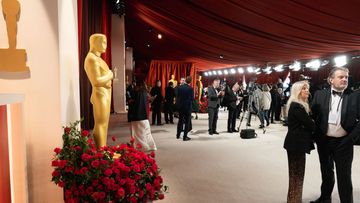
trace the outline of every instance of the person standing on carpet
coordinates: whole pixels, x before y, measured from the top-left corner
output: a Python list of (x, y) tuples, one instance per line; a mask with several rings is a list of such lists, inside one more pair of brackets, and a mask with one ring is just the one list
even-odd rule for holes
[(169, 82), (167, 87), (165, 89), (165, 96), (164, 111), (165, 121), (167, 125), (170, 121), (171, 124), (174, 124), (173, 119), (173, 108), (175, 93), (173, 86), (173, 82)]
[(218, 115), (218, 111), (220, 106), (220, 98), (224, 96), (224, 92), (223, 91), (219, 91), (218, 89), (220, 85), (220, 79), (214, 79), (212, 85), (208, 87), (208, 105), (209, 125), (209, 130), (208, 130), (210, 135), (216, 134), (220, 134), (216, 131)]
[(295, 83), (294, 83), (291, 89), (291, 96), (288, 101), (287, 109), (289, 117), (288, 120), (289, 121), (288, 130), (284, 143), (284, 147), (287, 151), (288, 158), (289, 180), (289, 185), (287, 199), (287, 203), (301, 203), (302, 201), (303, 182), (304, 178), (306, 158), (305, 155), (315, 148), (312, 139), (312, 133), (315, 128), (315, 124), (310, 115), (310, 108), (308, 103), (309, 91), (309, 84), (305, 81), (300, 81)]
[(177, 130), (176, 138), (179, 139), (180, 137), (181, 132), (184, 132), (183, 139), (183, 141), (187, 141), (191, 140), (191, 138), (187, 136), (188, 132), (190, 131), (192, 106), (194, 99), (194, 91), (192, 87), (190, 87), (190, 85), (192, 81), (192, 77), (188, 76), (185, 80), (185, 84), (182, 85), (178, 87), (177, 96), (177, 106), (179, 113), (179, 119), (178, 123)]
[(133, 108), (132, 107), (130, 111), (131, 132), (131, 136), (135, 141), (135, 146), (139, 146), (136, 144), (140, 144), (141, 146), (140, 150), (147, 152), (150, 151), (154, 151), (157, 149), (153, 138), (151, 133), (150, 124), (148, 118), (147, 107), (148, 109), (148, 93), (146, 87), (144, 83), (137, 83), (133, 96), (131, 103)]
[(358, 121), (359, 110), (357, 98), (352, 96), (357, 93), (350, 94), (346, 89), (348, 85), (349, 69), (342, 67), (336, 67), (330, 71), (328, 79), (331, 88), (317, 91), (312, 101), (312, 110), (314, 118), (316, 124), (315, 139), (319, 156), (320, 166), (322, 176), (321, 193), (320, 198), (310, 203), (331, 203), (331, 197), (335, 182), (334, 163), (336, 167), (336, 175), (340, 199), (341, 203), (353, 203), (353, 189), (351, 173), (354, 149), (353, 144), (359, 139), (360, 131), (360, 125)]
[(150, 92), (152, 103), (151, 101), (152, 113), (152, 125), (155, 125), (155, 121), (157, 121), (157, 125), (162, 125), (161, 120), (161, 110), (163, 98), (161, 90), (161, 81), (157, 79), (155, 87), (152, 88)]
[(237, 91), (239, 90), (239, 86), (237, 82), (232, 86), (231, 90), (229, 86), (226, 89), (224, 97), (224, 101), (225, 99), (227, 104), (228, 110), (228, 115), (227, 130), (229, 133), (238, 132), (240, 131), (236, 130), (236, 123), (237, 111), (237, 107), (236, 103), (238, 99), (237, 96)]

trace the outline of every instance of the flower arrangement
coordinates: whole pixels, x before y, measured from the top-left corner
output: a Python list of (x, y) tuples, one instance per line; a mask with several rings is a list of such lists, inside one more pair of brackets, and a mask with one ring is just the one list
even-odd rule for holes
[(164, 194), (169, 188), (163, 185), (163, 180), (159, 173), (160, 171), (157, 166), (155, 160), (155, 155), (153, 152), (149, 155), (134, 148), (134, 140), (127, 144), (122, 144), (118, 146), (106, 146), (98, 150), (95, 145), (93, 139), (89, 139), (89, 132), (85, 130), (81, 131), (77, 129), (80, 121), (77, 121), (64, 128), (63, 141), (63, 148), (54, 148), (55, 156), (52, 165), (55, 169), (52, 173), (52, 181), (60, 187), (64, 188), (64, 197), (66, 203), (75, 203), (79, 202), (90, 203), (115, 203), (130, 202), (134, 203), (141, 202), (146, 202), (165, 198)]

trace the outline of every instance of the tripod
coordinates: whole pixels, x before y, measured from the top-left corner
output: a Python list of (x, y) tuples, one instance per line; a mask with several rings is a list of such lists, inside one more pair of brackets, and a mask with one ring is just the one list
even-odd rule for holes
[[(251, 95), (253, 94), (249, 95), (249, 98), (246, 111), (245, 110), (240, 119), (240, 120), (237, 130), (240, 131), (240, 128), (243, 120), (246, 114), (247, 123), (250, 123), (250, 119), (249, 121), (251, 115), (250, 115), (251, 113), (250, 108), (252, 108), (253, 95)], [(266, 129), (265, 125), (263, 129), (263, 133), (264, 135), (266, 131), (265, 127)], [(254, 115), (260, 116), (259, 111), (256, 111), (258, 112)], [(246, 125), (246, 129), (248, 129), (248, 125)]]

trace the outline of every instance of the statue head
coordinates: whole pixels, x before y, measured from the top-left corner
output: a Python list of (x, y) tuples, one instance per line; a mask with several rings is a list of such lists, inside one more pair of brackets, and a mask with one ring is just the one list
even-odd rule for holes
[(202, 77), (200, 74), (198, 80), (201, 81)]
[(171, 80), (174, 80), (175, 78), (174, 74), (171, 75)]
[(107, 47), (107, 40), (105, 35), (96, 33), (98, 34), (95, 34), (91, 35), (89, 40), (90, 46), (90, 50), (95, 52), (104, 53)]

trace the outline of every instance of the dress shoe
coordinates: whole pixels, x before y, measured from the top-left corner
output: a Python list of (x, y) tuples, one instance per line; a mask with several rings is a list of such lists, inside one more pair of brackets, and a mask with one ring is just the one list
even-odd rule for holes
[(157, 124), (157, 126), (161, 126), (165, 124), (161, 123), (159, 124)]
[(316, 199), (318, 200), (310, 201), (310, 203), (331, 203), (331, 199), (327, 199), (325, 200), (320, 198)]
[(231, 130), (226, 131), (229, 133), (233, 133), (233, 131)]
[(240, 132), (238, 130), (232, 129), (232, 132)]
[(188, 141), (192, 139), (189, 137), (185, 137), (184, 136), (183, 141)]
[(174, 122), (172, 121), (170, 121), (170, 124), (174, 124)]
[(216, 131), (214, 131), (213, 134), (220, 134)]
[(265, 127), (264, 125), (260, 125), (259, 128), (261, 128), (261, 129)]
[(209, 132), (209, 135), (213, 135), (213, 132)]
[(179, 139), (180, 139), (180, 135), (176, 135), (176, 138)]
[(267, 122), (266, 126), (269, 126), (270, 124), (271, 123)]

